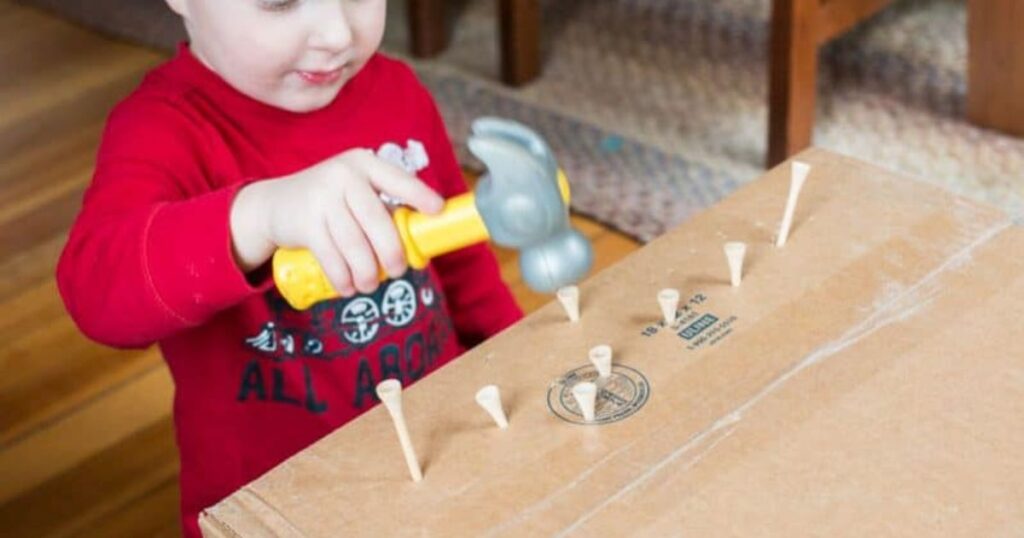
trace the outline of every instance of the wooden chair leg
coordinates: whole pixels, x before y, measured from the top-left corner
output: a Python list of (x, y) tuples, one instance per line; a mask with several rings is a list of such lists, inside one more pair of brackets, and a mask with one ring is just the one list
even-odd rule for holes
[(518, 86), (529, 82), (538, 76), (540, 71), (540, 15), (539, 0), (500, 0), (500, 21), (502, 77), (507, 84)]
[(772, 10), (769, 98), (768, 150), (767, 167), (775, 166), (790, 156), (811, 145), (814, 119), (816, 90), (818, 45), (816, 24), (820, 0), (774, 0)]
[(447, 32), (445, 26), (445, 0), (408, 0), (407, 6), (409, 17), (412, 55), (423, 58), (435, 56), (444, 50), (447, 45)]
[(1024, 23), (1024, 3), (1019, 0), (968, 0), (968, 69), (967, 116), (972, 121), (979, 125), (1024, 137), (1024, 41), (1020, 37), (1020, 31)]

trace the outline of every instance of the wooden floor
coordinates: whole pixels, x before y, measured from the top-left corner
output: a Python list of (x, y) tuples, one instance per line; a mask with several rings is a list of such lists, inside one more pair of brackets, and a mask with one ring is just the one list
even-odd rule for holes
[[(79, 335), (62, 308), (53, 277), (56, 260), (90, 176), (99, 135), (109, 107), (133, 88), (146, 70), (165, 59), (162, 54), (105, 39), (37, 11), (0, 0), (0, 275), (0, 343), (0, 524), (0, 535), (11, 536), (178, 536), (176, 475), (178, 467), (170, 417), (172, 387), (167, 370), (155, 350), (125, 353), (90, 343)], [(610, 264), (636, 248), (636, 243), (589, 220), (573, 219), (595, 243), (598, 269)], [(513, 253), (501, 251), (502, 271), (524, 308), (531, 311), (551, 299), (528, 291), (516, 273)]]

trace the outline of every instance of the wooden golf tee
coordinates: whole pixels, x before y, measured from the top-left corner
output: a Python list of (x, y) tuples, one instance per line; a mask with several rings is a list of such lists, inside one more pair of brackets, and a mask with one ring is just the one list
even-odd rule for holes
[(556, 294), (559, 301), (565, 310), (571, 322), (575, 322), (579, 321), (579, 288), (573, 285), (564, 287), (558, 289)]
[(580, 382), (573, 386), (572, 391), (577, 402), (584, 417), (585, 422), (593, 422), (595, 418), (595, 408), (597, 388), (595, 384), (591, 382)]
[(401, 393), (401, 382), (393, 378), (380, 382), (376, 387), (376, 394), (387, 409), (393, 420), (410, 474), (414, 482), (422, 481), (422, 473), (412, 444), (409, 435), (402, 410)]
[(732, 287), (737, 287), (741, 284), (743, 264), (747, 247), (745, 243), (741, 242), (727, 242), (724, 246), (724, 250), (727, 260), (730, 272), (730, 279)]
[(810, 165), (799, 161), (793, 161), (791, 171), (791, 184), (783, 218), (777, 238), (776, 243), (776, 247), (782, 247), (786, 242), (790, 229), (798, 197), (810, 170)]
[(660, 290), (657, 297), (662, 312), (664, 321), (666, 326), (670, 326), (675, 322), (680, 296), (679, 291), (675, 289), (668, 288)]
[(496, 385), (487, 385), (480, 389), (477, 393), (475, 398), (477, 402), (493, 419), (499, 428), (504, 429), (508, 427), (507, 419), (502, 406), (500, 391)]
[(601, 378), (607, 378), (611, 375), (612, 369), (612, 351), (610, 346), (606, 345), (599, 345), (592, 348), (589, 352), (589, 358), (598, 371)]

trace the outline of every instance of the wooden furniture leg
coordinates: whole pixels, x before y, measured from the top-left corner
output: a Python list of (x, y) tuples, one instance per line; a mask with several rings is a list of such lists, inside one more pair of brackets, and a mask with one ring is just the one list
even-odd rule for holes
[[(769, 113), (767, 165), (771, 167), (811, 145), (815, 112), (818, 48), (846, 32), (888, 5), (893, 0), (774, 0), (772, 7), (769, 96)], [(1003, 0), (1008, 3), (1016, 0)]]
[(447, 45), (447, 32), (445, 26), (445, 0), (408, 0), (407, 6), (409, 18), (412, 55), (423, 58), (435, 56), (445, 49)]
[(819, 0), (774, 0), (772, 8), (771, 39), (769, 78), (769, 114), (767, 166), (772, 167), (811, 144), (815, 108), (818, 44), (815, 25), (817, 21)]
[(1021, 31), (1024, 27), (1024, 3), (1020, 0), (968, 0), (968, 80), (967, 113), (969, 120), (981, 126), (1001, 130), (1013, 135), (1024, 136), (1024, 42)]
[(518, 86), (528, 83), (538, 76), (540, 71), (540, 13), (539, 0), (499, 0), (500, 6), (501, 69), (503, 81), (509, 85)]

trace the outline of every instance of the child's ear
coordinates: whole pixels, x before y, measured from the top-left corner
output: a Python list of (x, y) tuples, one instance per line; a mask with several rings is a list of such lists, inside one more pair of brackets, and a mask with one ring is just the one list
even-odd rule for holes
[(165, 0), (170, 9), (176, 13), (184, 18), (188, 18), (188, 4), (187, 0)]

